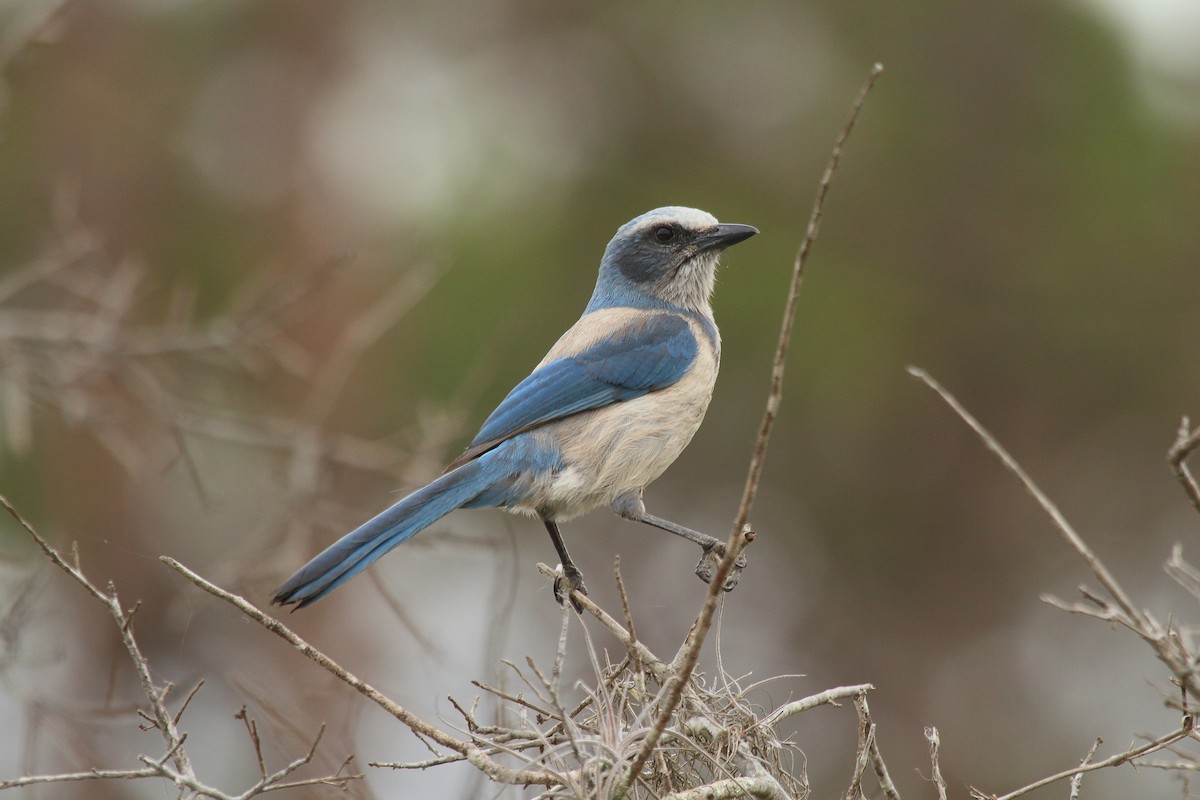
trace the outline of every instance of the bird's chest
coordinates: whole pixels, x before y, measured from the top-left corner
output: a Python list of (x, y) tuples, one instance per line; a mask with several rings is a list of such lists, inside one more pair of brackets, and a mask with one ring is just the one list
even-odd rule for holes
[(562, 469), (546, 478), (539, 493), (544, 507), (556, 509), (561, 515), (574, 515), (611, 502), (626, 492), (644, 487), (662, 474), (687, 446), (701, 424), (713, 392), (719, 360), (719, 350), (716, 346), (702, 347), (689, 371), (673, 385), (629, 401), (576, 415), (552, 424), (554, 437), (562, 455)]

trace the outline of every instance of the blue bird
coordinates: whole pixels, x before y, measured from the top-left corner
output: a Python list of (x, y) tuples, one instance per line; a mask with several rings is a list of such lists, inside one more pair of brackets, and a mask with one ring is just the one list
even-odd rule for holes
[[(596, 286), (581, 318), (557, 341), (534, 371), (515, 387), (488, 418), (468, 447), (436, 480), (410, 494), (328, 547), (278, 588), (273, 602), (306, 607), (338, 587), (394, 548), (457, 508), (494, 507), (539, 518), (546, 526), (563, 569), (553, 590), (560, 605), (574, 591), (587, 594), (582, 575), (568, 554), (557, 525), (607, 503), (617, 515), (679, 535), (699, 545), (704, 552), (695, 572), (707, 583), (724, 549), (720, 540), (647, 513), (642, 491), (674, 462), (696, 433), (711, 399), (720, 361), (720, 340), (710, 303), (720, 251), (759, 232), (752, 226), (720, 223), (711, 214), (692, 208), (666, 207), (647, 212), (620, 227), (604, 252)], [(743, 561), (723, 588), (733, 589)]]

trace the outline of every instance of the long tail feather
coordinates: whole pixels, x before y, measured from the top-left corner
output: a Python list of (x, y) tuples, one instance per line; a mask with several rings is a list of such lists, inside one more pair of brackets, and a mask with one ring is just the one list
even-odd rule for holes
[(491, 480), (477, 459), (457, 468), (404, 498), (331, 545), (298, 571), (278, 588), (272, 602), (302, 608), (316, 601), (344, 583), (391, 550), (452, 511), (468, 503), (489, 488)]

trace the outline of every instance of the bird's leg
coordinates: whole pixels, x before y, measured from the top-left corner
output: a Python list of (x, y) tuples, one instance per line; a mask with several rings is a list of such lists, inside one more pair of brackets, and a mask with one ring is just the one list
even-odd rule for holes
[[(646, 511), (640, 491), (626, 493), (612, 503), (613, 511), (623, 518), (649, 525), (682, 537), (700, 546), (703, 552), (694, 572), (706, 583), (710, 582), (718, 564), (725, 554), (725, 543), (709, 535), (696, 531), (660, 517), (650, 514)], [(741, 571), (748, 564), (744, 553), (738, 556), (729, 575), (722, 588), (726, 592), (730, 591), (737, 585)]]
[[(713, 537), (682, 526), (670, 521), (642, 511), (639, 515), (628, 518), (680, 536), (699, 545), (702, 549), (702, 555), (696, 567), (695, 573), (706, 583), (710, 583), (720, 561), (724, 557), (726, 550), (725, 543)], [(721, 588), (727, 592), (732, 590), (738, 583), (741, 571), (747, 564), (747, 556), (743, 553), (738, 556), (729, 575)]]
[(548, 519), (542, 519), (559, 557), (562, 568), (562, 575), (555, 579), (554, 586), (554, 597), (561, 606), (569, 596), (576, 611), (582, 613), (582, 606), (571, 594), (572, 590), (584, 595), (588, 594), (582, 574), (572, 561), (563, 541), (556, 522)]

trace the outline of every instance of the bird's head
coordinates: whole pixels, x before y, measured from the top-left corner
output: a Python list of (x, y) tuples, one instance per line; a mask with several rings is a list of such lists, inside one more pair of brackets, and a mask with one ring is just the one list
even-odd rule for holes
[(621, 226), (607, 247), (601, 263), (599, 280), (588, 310), (605, 305), (622, 304), (642, 298), (707, 313), (714, 284), (716, 269), (721, 251), (758, 233), (754, 227), (737, 224), (722, 224), (712, 215), (697, 209), (682, 207), (662, 207), (646, 213)]

